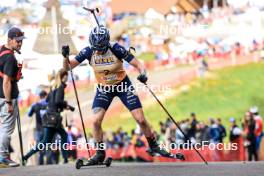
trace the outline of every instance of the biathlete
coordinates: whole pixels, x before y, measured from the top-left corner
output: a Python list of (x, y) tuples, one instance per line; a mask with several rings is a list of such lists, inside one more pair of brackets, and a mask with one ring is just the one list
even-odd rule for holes
[[(144, 116), (141, 103), (138, 96), (134, 92), (134, 88), (123, 67), (123, 60), (125, 60), (139, 71), (138, 80), (143, 83), (147, 83), (147, 79), (146, 71), (142, 63), (137, 59), (128, 51), (122, 46), (117, 43), (110, 43), (110, 37), (109, 30), (101, 25), (92, 29), (92, 30), (89, 36), (90, 45), (81, 50), (73, 59), (68, 60), (70, 51), (68, 46), (62, 46), (63, 64), (64, 69), (70, 70), (69, 63), (72, 69), (81, 64), (84, 60), (88, 60), (94, 71), (98, 84), (92, 107), (93, 114), (92, 120), (93, 136), (96, 142), (96, 146), (102, 146), (103, 142), (103, 131), (101, 125), (106, 112), (110, 105), (114, 97), (118, 97), (131, 113), (133, 117), (139, 125), (149, 144), (149, 149), (151, 153), (166, 157), (173, 157), (179, 159), (184, 160), (184, 155), (180, 153), (173, 155), (160, 147), (155, 138), (153, 131)], [(96, 152), (96, 154), (88, 161), (95, 165), (103, 162), (106, 154), (104, 149), (99, 147)], [(122, 91), (119, 92), (121, 85)], [(118, 85), (119, 89), (117, 89)]]

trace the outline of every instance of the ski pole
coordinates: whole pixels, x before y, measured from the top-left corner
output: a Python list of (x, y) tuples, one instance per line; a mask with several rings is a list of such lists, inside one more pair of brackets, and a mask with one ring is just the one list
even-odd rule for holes
[[(25, 166), (25, 161), (23, 159), (24, 154), (23, 153), (23, 143), (22, 139), (21, 126), (20, 115), (19, 108), (17, 107), (18, 114), (17, 119), (18, 132), (19, 140), (20, 148), (21, 158), (22, 166)], [(19, 105), (15, 105), (17, 106)]]
[(73, 75), (73, 73), (69, 58), (67, 56), (67, 59), (70, 71), (72, 81), (74, 89), (76, 99), (79, 112), (79, 114), (81, 119), (82, 127), (84, 132), (85, 142), (86, 140), (86, 144), (88, 151), (88, 155), (90, 159), (91, 157), (89, 146), (87, 137), (84, 123), (82, 113), (80, 106), (78, 95), (76, 86), (75, 81)]
[[(149, 87), (147, 84), (148, 83), (144, 83), (147, 88), (149, 91), (157, 101), (162, 108), (172, 121), (177, 127), (181, 132), (185, 138), (185, 139), (189, 140), (189, 139), (185, 133), (183, 131), (178, 124), (170, 114), (168, 111), (163, 105), (154, 93)], [(207, 166), (208, 164), (208, 163), (198, 150), (194, 147), (192, 148), (194, 148), (196, 152), (199, 156), (204, 162)]]
[(95, 14), (95, 10), (98, 14), (99, 13), (99, 9), (97, 8), (93, 9), (84, 7), (82, 8), (88, 11), (93, 14), (93, 18), (94, 17), (96, 22), (98, 26), (100, 26), (99, 22)]

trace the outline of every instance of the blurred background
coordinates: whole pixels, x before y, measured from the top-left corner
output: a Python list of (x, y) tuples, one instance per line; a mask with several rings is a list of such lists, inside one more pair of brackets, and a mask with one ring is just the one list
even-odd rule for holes
[[(34, 142), (35, 119), (26, 117), (30, 106), (39, 100), (38, 95), (41, 90), (48, 90), (56, 71), (62, 67), (62, 57), (60, 53), (61, 46), (65, 44), (70, 45), (72, 57), (89, 44), (88, 39), (90, 31), (96, 24), (94, 19), (87, 11), (83, 10), (83, 6), (100, 9), (98, 16), (100, 23), (105, 25), (110, 29), (112, 41), (118, 42), (127, 48), (131, 46), (136, 48), (134, 55), (144, 63), (148, 71), (149, 84), (163, 89), (155, 89), (155, 92), (194, 143), (205, 141), (212, 143), (224, 142), (226, 144), (235, 143), (240, 146), (236, 152), (212, 150), (204, 150), (203, 153), (209, 161), (223, 161), (248, 160), (248, 150), (250, 143), (248, 139), (248, 123), (250, 118), (254, 118), (256, 123), (255, 136), (258, 144), (256, 150), (260, 160), (264, 158), (261, 144), (263, 125), (261, 114), (264, 107), (263, 81), (264, 65), (263, 61), (264, 55), (264, 1), (259, 0), (134, 0), (10, 0), (1, 2), (0, 9), (0, 45), (4, 44), (7, 39), (7, 32), (10, 27), (15, 26), (22, 28), (27, 38), (23, 43), (22, 54), (17, 56), (18, 61), (23, 63), (23, 78), (19, 83), (20, 93), (19, 102), (21, 113), (24, 144), (24, 150), (28, 152), (28, 144)], [(108, 152), (114, 159), (122, 161), (174, 161), (157, 157), (152, 158), (145, 154), (146, 142), (131, 116), (118, 99), (115, 99), (108, 112), (104, 123), (105, 139), (109, 148)], [(142, 102), (146, 116), (155, 131), (159, 141), (168, 147), (172, 144), (179, 146), (185, 139), (170, 121), (151, 95), (145, 89), (138, 92)], [(89, 115), (94, 94), (95, 77), (88, 63), (84, 62), (78, 67), (74, 69), (74, 77), (77, 82), (78, 91), (89, 139), (92, 143)], [(69, 136), (69, 142), (74, 139), (83, 142), (81, 125), (78, 113), (67, 112), (64, 119)], [(73, 88), (69, 80), (69, 86), (67, 90), (67, 99), (71, 104), (76, 105)], [(128, 63), (124, 63), (125, 68), (135, 84), (137, 73)], [(184, 150), (187, 156), (187, 161), (201, 161), (192, 154), (192, 150)], [(73, 149), (73, 160), (81, 156), (86, 156), (86, 151)], [(58, 159), (47, 158), (48, 163), (59, 163)], [(54, 158), (58, 158), (59, 151), (52, 151)], [(19, 161), (18, 148), (13, 153)], [(17, 143), (17, 134), (14, 134), (13, 145)], [(37, 164), (37, 158), (31, 161), (31, 164)]]

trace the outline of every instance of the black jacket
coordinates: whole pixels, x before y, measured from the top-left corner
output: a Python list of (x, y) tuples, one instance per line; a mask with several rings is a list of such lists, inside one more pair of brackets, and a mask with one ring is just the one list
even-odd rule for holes
[(62, 83), (59, 87), (50, 92), (47, 98), (48, 105), (48, 109), (52, 111), (58, 112), (62, 112), (64, 108), (65, 109), (67, 107), (67, 103), (64, 99), (64, 89), (66, 88), (66, 84)]

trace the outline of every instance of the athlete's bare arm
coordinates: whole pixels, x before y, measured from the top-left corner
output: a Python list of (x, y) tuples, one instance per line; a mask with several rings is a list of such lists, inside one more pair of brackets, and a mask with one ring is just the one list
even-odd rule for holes
[(138, 59), (135, 58), (133, 59), (128, 63), (130, 64), (138, 70), (140, 74), (146, 74), (146, 70), (144, 66)]
[(65, 58), (64, 56), (63, 63), (63, 68), (67, 70), (70, 70), (69, 63), (70, 61), (70, 65), (72, 69), (79, 65), (80, 64), (77, 60), (73, 58), (74, 59)]

